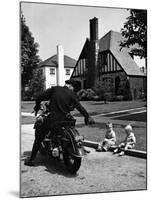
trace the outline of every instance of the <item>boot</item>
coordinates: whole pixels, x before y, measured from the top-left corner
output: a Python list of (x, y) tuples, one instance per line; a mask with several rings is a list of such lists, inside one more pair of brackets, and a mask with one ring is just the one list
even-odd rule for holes
[(35, 164), (34, 160), (30, 159), (26, 160), (25, 159), (24, 165), (31, 166), (35, 166)]

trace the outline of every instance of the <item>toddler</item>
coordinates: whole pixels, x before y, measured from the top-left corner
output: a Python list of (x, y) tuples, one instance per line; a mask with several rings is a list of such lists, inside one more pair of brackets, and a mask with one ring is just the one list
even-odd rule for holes
[(113, 128), (112, 123), (108, 122), (106, 125), (107, 130), (103, 141), (99, 143), (97, 148), (96, 150), (100, 152), (101, 151), (108, 151), (111, 146), (115, 145), (116, 140), (116, 136), (114, 131)]
[[(132, 130), (132, 126), (130, 124), (125, 127), (126, 137), (124, 141), (120, 143), (118, 147), (114, 150), (114, 153), (119, 153), (120, 156), (124, 155), (126, 150), (129, 149), (131, 149), (135, 147), (136, 142), (136, 138)], [(125, 149), (122, 151), (121, 148)]]

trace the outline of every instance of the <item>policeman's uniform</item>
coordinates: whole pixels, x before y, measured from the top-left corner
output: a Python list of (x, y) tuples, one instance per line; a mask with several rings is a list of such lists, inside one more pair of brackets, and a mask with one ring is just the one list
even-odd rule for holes
[(89, 115), (88, 113), (82, 105), (81, 105), (76, 96), (67, 86), (61, 87), (62, 86), (58, 86), (47, 89), (44, 93), (42, 93), (36, 100), (36, 108), (39, 108), (40, 104), (40, 102), (45, 100), (49, 100), (49, 106), (50, 114), (44, 121), (40, 129), (36, 129), (35, 132), (35, 138), (33, 146), (31, 155), (30, 160), (34, 160), (38, 151), (40, 148), (41, 143), (46, 135), (49, 131), (53, 125), (54, 122), (61, 121), (65, 121), (67, 117), (68, 114), (75, 108), (85, 117), (85, 121), (87, 121), (89, 117)]

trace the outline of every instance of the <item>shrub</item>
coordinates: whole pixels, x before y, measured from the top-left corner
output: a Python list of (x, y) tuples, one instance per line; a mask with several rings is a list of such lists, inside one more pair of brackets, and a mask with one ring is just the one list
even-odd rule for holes
[(114, 96), (112, 99), (112, 101), (121, 101), (125, 98), (124, 97), (123, 95), (117, 95), (119, 96)]
[(97, 95), (96, 94), (93, 90), (89, 88), (90, 89), (81, 89), (78, 93), (77, 91), (77, 95), (79, 99), (79, 100), (84, 101), (93, 100), (97, 101), (100, 100), (99, 96)]

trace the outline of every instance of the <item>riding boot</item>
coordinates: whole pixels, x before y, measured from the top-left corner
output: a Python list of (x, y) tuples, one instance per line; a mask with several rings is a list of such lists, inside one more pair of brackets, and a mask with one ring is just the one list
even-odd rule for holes
[(36, 140), (35, 139), (33, 146), (30, 158), (27, 160), (26, 160), (24, 164), (30, 166), (34, 166), (35, 163), (34, 162), (35, 159), (38, 151), (40, 147), (40, 143)]
[(32, 149), (31, 155), (29, 159), (25, 161), (25, 163), (24, 164), (29, 166), (33, 166), (34, 165), (34, 161), (38, 152), (38, 151), (40, 148), (41, 143), (44, 137), (41, 131), (40, 133), (38, 130), (35, 130), (35, 138), (34, 143)]

